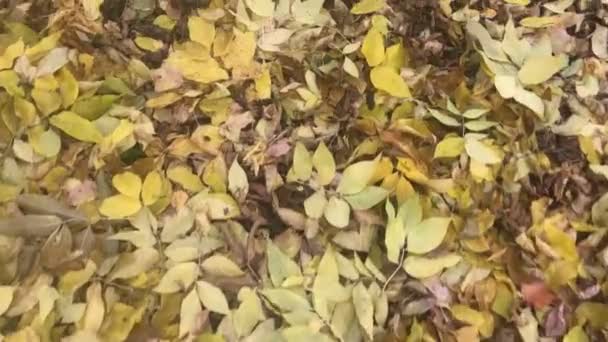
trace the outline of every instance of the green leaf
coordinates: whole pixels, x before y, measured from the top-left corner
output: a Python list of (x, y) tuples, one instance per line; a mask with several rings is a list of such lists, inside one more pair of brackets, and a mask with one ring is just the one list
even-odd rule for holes
[(72, 111), (89, 120), (96, 120), (108, 111), (120, 96), (116, 95), (99, 95), (86, 98), (82, 98), (78, 100), (73, 104), (71, 109)]

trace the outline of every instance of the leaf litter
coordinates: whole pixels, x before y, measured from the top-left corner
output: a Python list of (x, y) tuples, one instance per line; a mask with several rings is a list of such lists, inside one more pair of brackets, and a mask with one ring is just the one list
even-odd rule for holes
[(471, 341), (602, 341), (608, 339), (608, 211), (607, 104), (608, 12), (603, 0), (419, 1), (369, 0), (57, 0), (0, 0), (0, 334), (3, 341)]

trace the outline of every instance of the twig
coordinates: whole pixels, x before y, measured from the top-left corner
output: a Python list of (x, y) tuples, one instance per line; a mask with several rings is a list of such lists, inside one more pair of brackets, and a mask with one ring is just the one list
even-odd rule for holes
[(395, 269), (383, 285), (382, 292), (385, 292), (387, 287), (389, 283), (396, 275), (401, 268), (402, 270), (404, 260), (405, 258), (405, 250), (403, 249), (401, 249), (400, 254), (400, 258), (398, 266)]

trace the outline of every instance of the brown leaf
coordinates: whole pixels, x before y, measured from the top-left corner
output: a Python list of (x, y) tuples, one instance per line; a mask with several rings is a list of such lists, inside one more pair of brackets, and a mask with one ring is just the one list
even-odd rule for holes
[(541, 309), (550, 304), (554, 301), (556, 297), (546, 285), (543, 281), (534, 281), (536, 282), (522, 284), (521, 289), (523, 300), (533, 305), (536, 309)]

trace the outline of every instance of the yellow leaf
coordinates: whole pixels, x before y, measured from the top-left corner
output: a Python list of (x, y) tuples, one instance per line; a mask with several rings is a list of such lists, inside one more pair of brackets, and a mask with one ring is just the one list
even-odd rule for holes
[(210, 283), (201, 280), (197, 282), (197, 292), (202, 303), (204, 307), (211, 311), (227, 315), (231, 313), (226, 298), (221, 289), (215, 286)]
[(264, 320), (265, 318), (264, 312), (262, 306), (261, 301), (256, 292), (246, 287), (244, 287), (239, 290), (238, 297), (241, 303), (237, 309), (233, 313), (234, 327), (238, 336), (248, 336), (258, 322)]
[(208, 48), (210, 48), (215, 38), (215, 27), (213, 22), (210, 22), (198, 16), (191, 16), (188, 20), (188, 28), (191, 40), (196, 42)]
[(351, 14), (366, 14), (378, 11), (384, 8), (385, 4), (385, 0), (362, 0), (355, 4), (351, 9)]
[(413, 277), (420, 279), (427, 278), (437, 274), (443, 270), (443, 269), (451, 267), (457, 264), (463, 258), (456, 254), (447, 254), (439, 257), (431, 258), (415, 256), (410, 256), (405, 259), (403, 268), (406, 272)]
[(146, 175), (142, 186), (141, 195), (143, 203), (146, 206), (150, 205), (156, 202), (163, 194), (163, 183), (162, 176), (156, 171), (152, 171)]
[(464, 145), (465, 149), (468, 155), (473, 159), (484, 165), (490, 164), (497, 164), (502, 162), (503, 156), (502, 152), (496, 148), (485, 143), (479, 140), (472, 138), (466, 138)]
[(113, 186), (122, 194), (133, 198), (138, 199), (141, 191), (142, 183), (141, 178), (137, 175), (129, 171), (127, 171), (113, 176), (112, 181)]
[(374, 307), (372, 298), (368, 291), (363, 284), (364, 283), (359, 282), (353, 289), (352, 298), (355, 309), (356, 315), (358, 319), (359, 323), (366, 333), (369, 339), (373, 341), (373, 333), (374, 319), (373, 315), (374, 311)]
[[(228, 73), (223, 69), (222, 69), (217, 61), (209, 56), (199, 53), (198, 54), (192, 49), (187, 50), (177, 50), (171, 53), (165, 61), (167, 63), (181, 73), (184, 78), (201, 83), (210, 83), (222, 80), (228, 79)], [(201, 44), (196, 44), (201, 48), (205, 48)]]
[(173, 29), (176, 25), (176, 21), (172, 18), (167, 15), (160, 15), (154, 19), (153, 24), (159, 27), (169, 31)]
[(379, 66), (372, 69), (370, 73), (370, 79), (373, 85), (378, 89), (384, 91), (393, 96), (403, 98), (407, 98), (412, 97), (408, 86), (404, 79), (392, 68), (387, 66)]
[(293, 171), (298, 180), (305, 181), (311, 177), (313, 165), (311, 156), (305, 145), (300, 142), (297, 142), (294, 149), (293, 160)]
[(36, 107), (30, 102), (20, 97), (14, 97), (13, 104), (16, 117), (17, 115), (21, 120), (22, 124), (25, 126), (30, 126), (34, 124), (39, 121), (37, 114)]
[(200, 316), (203, 312), (200, 300), (195, 287), (184, 298), (182, 301), (180, 311), (179, 336), (180, 338), (184, 337), (189, 334), (194, 334), (198, 329), (198, 324)]
[(161, 256), (155, 248), (145, 247), (147, 248), (137, 248), (134, 252), (121, 254), (112, 271), (109, 275), (109, 280), (118, 279), (127, 279), (132, 278), (147, 271), (155, 265)]
[(360, 192), (355, 194), (349, 195), (345, 195), (344, 198), (349, 204), (353, 210), (366, 210), (371, 208), (382, 201), (388, 196), (390, 192), (385, 189), (381, 187), (375, 186), (368, 186)]
[(11, 70), (4, 70), (0, 72), (0, 88), (4, 88), (11, 96), (17, 96), (24, 97), (25, 95), (23, 88), (19, 86), (20, 80), (19, 75), (15, 71)]
[(264, 17), (272, 17), (274, 13), (274, 8), (275, 6), (273, 0), (244, 0), (248, 8), (254, 13), (259, 16)]
[(177, 166), (172, 168), (167, 171), (167, 178), (180, 185), (185, 189), (192, 192), (198, 192), (204, 189), (202, 182), (199, 177), (192, 172), (189, 167), (183, 166)]
[(190, 204), (193, 209), (197, 211), (206, 211), (210, 219), (215, 220), (229, 219), (240, 215), (240, 210), (238, 204), (230, 195), (223, 193), (215, 193), (211, 194), (203, 191), (190, 199)]
[(232, 164), (228, 172), (228, 187), (233, 196), (242, 202), (245, 198), (249, 190), (249, 184), (246, 173), (240, 165), (237, 159), (235, 159)]
[(335, 162), (333, 156), (323, 141), (318, 146), (315, 152), (312, 157), (312, 163), (314, 167), (318, 173), (318, 183), (323, 186), (329, 184), (334, 179), (336, 171), (336, 167)]
[(13, 299), (15, 290), (16, 288), (13, 286), (0, 286), (0, 316), (6, 312), (10, 306)]
[(173, 266), (164, 274), (159, 283), (154, 289), (155, 292), (164, 294), (173, 293), (187, 289), (192, 285), (198, 276), (198, 264), (194, 262), (188, 262), (184, 263), (180, 263)]
[(92, 260), (88, 260), (84, 268), (79, 270), (73, 270), (69, 271), (62, 275), (57, 286), (58, 289), (62, 295), (70, 295), (74, 293), (81, 287), (88, 282), (95, 273), (97, 269), (96, 265)]
[(176, 102), (182, 98), (182, 95), (172, 92), (168, 92), (155, 97), (150, 99), (146, 101), (146, 107), (151, 108), (163, 108)]
[(75, 102), (78, 97), (79, 91), (78, 82), (70, 71), (65, 67), (58, 72), (56, 77), (59, 84), (59, 88), (62, 100), (63, 107), (66, 108), (70, 106)]
[(377, 163), (377, 159), (369, 161), (363, 161), (350, 165), (344, 170), (336, 191), (339, 193), (346, 195), (358, 193), (364, 189), (368, 184), (375, 172)]
[(28, 58), (30, 62), (34, 62), (44, 56), (48, 52), (57, 46), (57, 44), (62, 35), (62, 31), (57, 31), (43, 38), (35, 45), (30, 47), (25, 50), (25, 54)]
[(527, 6), (530, 2), (530, 0), (506, 0), (504, 1), (510, 4), (522, 6)]
[(394, 69), (395, 71), (399, 72), (401, 69), (409, 64), (409, 60), (410, 58), (407, 51), (402, 43), (397, 43), (390, 46), (386, 49), (386, 57), (382, 65), (388, 66)]
[(92, 20), (96, 20), (100, 17), (101, 13), (100, 11), (100, 7), (104, 0), (83, 0), (82, 3), (85, 15), (87, 19)]
[(81, 320), (78, 325), (82, 327), (82, 329), (93, 332), (97, 332), (100, 328), (103, 322), (105, 311), (105, 304), (102, 295), (102, 288), (100, 283), (94, 281), (88, 288), (86, 294), (86, 309)]
[(561, 16), (545, 16), (543, 17), (526, 17), (520, 21), (520, 25), (530, 28), (541, 28), (553, 26), (561, 22)]
[(41, 126), (37, 126), (38, 129), (34, 129), (28, 136), (29, 137), (28, 141), (36, 153), (48, 158), (56, 156), (59, 152), (61, 148), (61, 141), (59, 136), (51, 129), (46, 131), (42, 130)]
[(100, 331), (101, 338), (105, 341), (125, 341), (131, 332), (133, 328), (142, 318), (145, 311), (145, 307), (137, 308), (119, 302), (115, 302), (107, 314)]
[(62, 99), (60, 95), (57, 91), (50, 91), (37, 88), (34, 88), (31, 93), (32, 98), (33, 98), (37, 108), (38, 108), (43, 116), (46, 116), (56, 111), (61, 107), (62, 103)]
[(464, 147), (465, 139), (461, 137), (448, 137), (440, 141), (436, 146), (433, 158), (452, 158), (457, 157), (464, 151)]
[(379, 30), (372, 27), (368, 32), (365, 37), (362, 44), (361, 48), (361, 52), (365, 57), (367, 62), (370, 67), (376, 66), (382, 63), (385, 58), (385, 54), (384, 37)]
[(264, 67), (261, 73), (255, 80), (255, 87), (257, 98), (261, 100), (263, 99), (267, 99), (271, 98), (272, 93), (271, 80), (270, 70), (266, 67)]
[(577, 325), (569, 330), (567, 334), (564, 337), (563, 342), (589, 342), (589, 339), (581, 325)]
[(203, 173), (202, 179), (208, 186), (212, 188), (214, 192), (218, 192), (222, 193), (226, 192), (227, 174), (226, 165), (223, 156), (219, 155), (208, 163)]
[(7, 69), (11, 68), (15, 59), (19, 57), (24, 54), (25, 48), (25, 44), (21, 38), (12, 44), (7, 47), (6, 48), (3, 53), (0, 57), (0, 70)]
[(236, 28), (234, 31), (234, 38), (229, 44), (227, 50), (228, 50), (227, 54), (223, 58), (224, 64), (228, 69), (237, 68), (235, 67), (241, 68), (249, 66), (253, 62), (256, 46), (255, 34), (252, 32), (242, 32)]
[(99, 208), (99, 212), (105, 216), (112, 219), (118, 219), (127, 217), (133, 215), (138, 212), (141, 208), (141, 204), (138, 198), (134, 198), (123, 194), (112, 196), (105, 199), (102, 203)]
[(565, 67), (567, 66), (568, 60), (565, 55), (557, 56), (534, 56), (527, 58), (518, 73), (518, 78), (523, 84), (528, 85), (540, 84), (548, 80), (555, 74)]
[(147, 51), (154, 52), (160, 50), (164, 45), (162, 41), (154, 39), (149, 37), (143, 36), (139, 36), (134, 39), (134, 43), (140, 48)]
[(321, 191), (317, 191), (306, 199), (303, 204), (305, 209), (306, 214), (311, 218), (318, 219), (323, 216), (324, 210), (327, 204), (327, 200), (324, 193)]
[(81, 141), (98, 143), (102, 141), (103, 137), (94, 124), (74, 113), (69, 111), (65, 111), (50, 117), (50, 124), (58, 128), (67, 134)]
[(350, 216), (350, 207), (346, 201), (337, 197), (331, 197), (326, 205), (324, 213), (325, 217), (329, 223), (338, 228), (343, 228), (347, 226), (349, 222)]
[(201, 264), (201, 268), (207, 273), (218, 276), (233, 277), (238, 277), (244, 275), (244, 273), (237, 264), (228, 258), (222, 255), (216, 254), (205, 259)]

